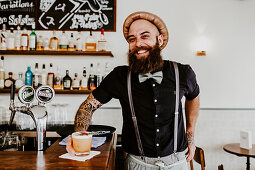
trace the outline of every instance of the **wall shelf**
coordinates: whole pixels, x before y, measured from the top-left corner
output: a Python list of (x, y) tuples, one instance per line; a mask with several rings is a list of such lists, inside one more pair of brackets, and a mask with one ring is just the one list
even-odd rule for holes
[[(55, 89), (55, 93), (58, 94), (90, 94), (91, 92), (91, 90), (63, 90)], [(0, 89), (0, 94), (3, 93), (10, 93), (10, 89)], [(19, 89), (15, 89), (16, 94), (17, 93)]]
[(19, 50), (0, 50), (0, 55), (57, 55), (72, 55), (89, 56), (106, 56), (113, 57), (113, 55), (111, 51), (57, 51), (43, 50), (39, 51)]

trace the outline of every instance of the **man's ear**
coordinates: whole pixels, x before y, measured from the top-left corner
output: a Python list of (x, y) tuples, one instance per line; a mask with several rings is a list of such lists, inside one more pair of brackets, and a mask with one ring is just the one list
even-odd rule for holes
[(159, 46), (161, 47), (163, 44), (163, 35), (161, 33), (158, 37)]

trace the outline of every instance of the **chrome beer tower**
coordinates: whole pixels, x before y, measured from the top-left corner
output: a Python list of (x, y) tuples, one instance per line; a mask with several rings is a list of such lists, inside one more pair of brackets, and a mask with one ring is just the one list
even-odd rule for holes
[[(47, 111), (45, 105), (45, 104), (50, 102), (53, 98), (55, 94), (54, 90), (49, 86), (41, 86), (35, 91), (33, 87), (31, 86), (26, 85), (20, 88), (19, 92), (18, 93), (18, 97), (21, 103), (25, 104), (25, 106), (22, 106), (18, 107), (14, 105), (15, 90), (15, 86), (13, 83), (11, 87), (10, 98), (10, 103), (9, 110), (11, 110), (11, 114), (9, 123), (9, 127), (10, 127), (13, 121), (16, 112), (20, 112), (31, 116), (35, 124), (36, 128), (36, 132), (37, 150), (41, 151), (45, 149), (46, 137), (46, 132), (47, 116), (48, 118)], [(32, 103), (34, 99), (35, 96), (38, 101), (38, 105), (33, 105)]]

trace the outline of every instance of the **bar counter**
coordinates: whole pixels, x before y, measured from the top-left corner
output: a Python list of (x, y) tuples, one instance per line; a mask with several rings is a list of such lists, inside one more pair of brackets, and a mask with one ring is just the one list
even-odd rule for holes
[(58, 145), (62, 138), (60, 138), (45, 151), (0, 151), (0, 169), (27, 169), (25, 170), (35, 169), (41, 170), (70, 169), (114, 169), (115, 165), (116, 146), (117, 138), (116, 132), (111, 135), (113, 136), (107, 137), (106, 143), (94, 150), (102, 152), (91, 159), (84, 162), (64, 159), (58, 157), (66, 152), (65, 146)]

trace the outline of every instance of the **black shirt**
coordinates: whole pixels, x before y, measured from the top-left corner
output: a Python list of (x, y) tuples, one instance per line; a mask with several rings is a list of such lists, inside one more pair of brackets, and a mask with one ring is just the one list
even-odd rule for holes
[[(159, 69), (163, 71), (163, 81), (159, 84), (155, 83), (153, 79), (149, 79), (142, 83), (139, 83), (138, 74), (132, 73), (131, 75), (132, 93), (133, 101), (143, 148), (145, 156), (150, 157), (166, 156), (173, 153), (174, 145), (174, 123), (175, 101), (175, 73), (173, 64), (169, 61), (164, 61), (164, 66)], [(131, 115), (129, 104), (127, 88), (127, 75), (129, 67), (127, 66), (117, 66), (112, 72), (107, 75), (98, 88), (93, 91), (93, 94), (96, 99), (103, 104), (108, 102), (113, 98), (119, 99), (122, 109), (123, 118), (122, 141), (122, 145), (125, 151), (135, 155), (139, 155), (139, 152)], [(184, 151), (187, 147), (187, 141), (185, 135), (185, 131), (182, 110), (181, 100), (184, 95), (188, 101), (198, 96), (199, 92), (199, 87), (197, 83), (195, 74), (190, 66), (178, 63), (180, 79), (180, 96), (178, 128), (178, 142), (177, 151), (179, 152)]]

